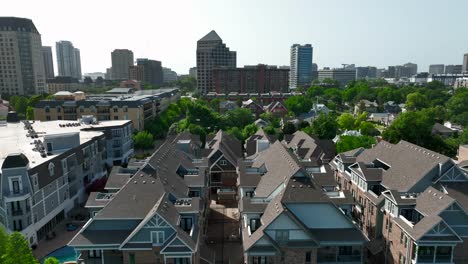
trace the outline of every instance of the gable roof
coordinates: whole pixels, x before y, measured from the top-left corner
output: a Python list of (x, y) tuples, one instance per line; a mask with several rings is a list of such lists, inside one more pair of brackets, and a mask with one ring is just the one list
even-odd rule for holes
[(223, 131), (219, 130), (211, 141), (208, 145), (210, 147), (211, 151), (207, 158), (209, 158), (215, 154), (218, 150), (222, 152), (224, 156), (229, 162), (235, 166), (237, 165), (238, 159), (243, 157), (242, 150), (242, 146), (239, 140)]
[[(405, 141), (401, 140), (398, 144), (392, 144), (385, 141), (380, 142), (370, 149), (366, 149), (356, 157), (356, 162), (362, 162), (366, 164), (370, 164), (377, 160), (391, 166), (382, 173), (382, 180), (381, 184), (388, 189), (396, 190), (400, 192), (410, 192), (432, 169), (451, 160), (448, 157)], [(430, 182), (432, 179), (428, 179)]]
[(217, 33), (213, 30), (211, 31), (206, 35), (199, 40), (200, 41), (222, 41), (222, 40)]

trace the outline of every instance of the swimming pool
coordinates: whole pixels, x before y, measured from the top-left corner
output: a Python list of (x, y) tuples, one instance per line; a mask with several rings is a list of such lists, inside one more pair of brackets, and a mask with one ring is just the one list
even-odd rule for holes
[(78, 256), (77, 252), (71, 247), (65, 246), (63, 247), (58, 249), (49, 254), (41, 260), (41, 263), (43, 263), (43, 261), (49, 257), (54, 257), (61, 263), (63, 263), (67, 261), (76, 261), (76, 260)]

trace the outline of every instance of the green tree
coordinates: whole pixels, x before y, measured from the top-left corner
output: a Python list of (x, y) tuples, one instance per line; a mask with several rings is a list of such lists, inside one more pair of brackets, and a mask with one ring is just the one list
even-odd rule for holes
[(27, 107), (26, 115), (26, 119), (30, 120), (34, 120), (34, 108), (30, 106)]
[(243, 132), (243, 138), (246, 139), (253, 135), (257, 132), (258, 128), (255, 124), (252, 123), (244, 127)]
[(336, 145), (337, 151), (339, 153), (340, 153), (355, 149), (360, 147), (367, 148), (371, 148), (373, 144), (376, 144), (376, 140), (374, 137), (366, 136), (341, 136)]
[(232, 127), (237, 127), (241, 130), (246, 126), (254, 122), (254, 118), (250, 109), (244, 108), (236, 108), (236, 109), (226, 112), (223, 117), (225, 126), (229, 128)]
[(233, 127), (229, 128), (226, 132), (230, 135), (235, 137), (241, 141), (244, 139), (243, 136), (242, 130), (238, 127)]
[(8, 241), (8, 235), (4, 229), (2, 228), (4, 227), (0, 227), (0, 262), (1, 264), (2, 257), (6, 252), (6, 248)]
[(298, 116), (303, 113), (306, 113), (310, 111), (313, 105), (312, 100), (309, 98), (305, 96), (292, 96), (285, 100), (284, 103), (287, 109), (292, 112), (297, 116)]
[(311, 135), (315, 135), (321, 139), (332, 139), (336, 136), (338, 128), (338, 124), (336, 120), (336, 117), (332, 114), (326, 114), (322, 113), (312, 122), (311, 126), (304, 129), (305, 132)]
[(418, 92), (414, 92), (407, 95), (407, 98), (405, 106), (407, 110), (413, 111), (420, 110), (427, 107), (428, 106), (428, 102), (426, 96)]
[(447, 111), (448, 119), (463, 126), (468, 126), (468, 88), (458, 88), (455, 93), (448, 101), (446, 105)]
[(9, 237), (5, 252), (2, 259), (2, 264), (15, 264), (19, 263), (24, 264), (38, 264), (39, 262), (35, 258), (32, 253), (27, 241), (22, 234), (18, 232), (13, 232)]
[(282, 131), (284, 135), (292, 135), (295, 131), (296, 133), (296, 128), (294, 124), (290, 122), (286, 122), (283, 126)]
[(338, 118), (337, 122), (341, 129), (346, 130), (352, 130), (355, 128), (355, 124), (356, 120), (352, 114), (348, 113), (342, 113)]
[(134, 144), (136, 148), (145, 149), (149, 149), (153, 147), (154, 145), (154, 139), (152, 134), (147, 131), (139, 131), (133, 138)]
[(46, 259), (43, 263), (44, 264), (60, 264), (60, 263), (57, 259), (53, 257), (50, 257)]
[(362, 135), (369, 136), (376, 136), (380, 134), (379, 130), (377, 129), (376, 128), (374, 124), (370, 122), (365, 121), (360, 123), (359, 127), (358, 127)]
[(426, 142), (431, 141), (431, 131), (434, 124), (434, 115), (428, 110), (423, 111), (411, 111), (400, 114), (392, 123), (383, 133), (382, 135), (384, 139), (392, 143), (396, 143), (402, 139), (413, 143), (422, 146)]

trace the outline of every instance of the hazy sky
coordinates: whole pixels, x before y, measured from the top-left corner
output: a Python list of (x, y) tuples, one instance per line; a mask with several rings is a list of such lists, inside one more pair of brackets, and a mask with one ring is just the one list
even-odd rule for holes
[(104, 72), (111, 64), (111, 50), (118, 48), (128, 48), (134, 52), (135, 58), (146, 57), (162, 61), (164, 67), (169, 67), (181, 74), (188, 73), (188, 69), (195, 65), (196, 41), (214, 28), (231, 50), (237, 51), (237, 66), (262, 63), (277, 65), (289, 65), (289, 49), (292, 43), (311, 43), (314, 47), (314, 60), (320, 67), (337, 67), (344, 63), (354, 63), (360, 66), (371, 65), (382, 67), (410, 62), (417, 63), (420, 71), (426, 71), (429, 64), (462, 64), (463, 53), (468, 53), (468, 31), (466, 19), (468, 7), (468, 0), (437, 1), (433, 0), (398, 0), (394, 1), (366, 0), (303, 0), (236, 0), (232, 1), (214, 0), (188, 1), (172, 0), (125, 1), (115, 0), (73, 0), (16, 0), (2, 2), (0, 10), (0, 16), (14, 16), (31, 18), (41, 34), (43, 45), (55, 46), (55, 41), (68, 40), (81, 50), (82, 72)]

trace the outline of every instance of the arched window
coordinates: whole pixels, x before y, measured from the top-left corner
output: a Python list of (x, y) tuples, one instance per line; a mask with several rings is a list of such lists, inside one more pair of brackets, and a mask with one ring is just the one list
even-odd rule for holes
[(54, 169), (55, 167), (53, 163), (51, 163), (53, 162), (49, 163), (48, 167), (49, 173), (50, 176), (54, 176), (55, 172)]

